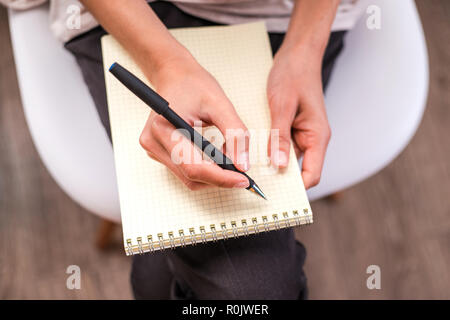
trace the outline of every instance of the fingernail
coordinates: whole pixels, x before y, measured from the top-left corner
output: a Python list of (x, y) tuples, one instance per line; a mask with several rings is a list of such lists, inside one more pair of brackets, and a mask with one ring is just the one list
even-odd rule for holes
[(249, 181), (247, 180), (245, 181), (243, 181), (238, 183), (233, 187), (236, 188), (247, 188), (249, 185)]
[(239, 167), (243, 169), (245, 171), (249, 170), (250, 167), (249, 162), (249, 153), (247, 152), (243, 152), (239, 154), (238, 159), (238, 163)]
[(274, 165), (278, 167), (283, 167), (287, 166), (287, 156), (285, 152), (281, 151), (277, 151), (274, 155), (273, 158)]

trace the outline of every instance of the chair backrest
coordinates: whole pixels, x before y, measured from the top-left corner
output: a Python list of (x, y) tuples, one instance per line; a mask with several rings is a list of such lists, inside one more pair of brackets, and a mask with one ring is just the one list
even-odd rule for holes
[(77, 202), (88, 210), (111, 220), (120, 221), (120, 214), (112, 148), (98, 117), (92, 100), (75, 60), (53, 36), (49, 30), (47, 6), (41, 6), (28, 11), (9, 11), (9, 21), (19, 84), (26, 118), (34, 143), (40, 156), (48, 170), (59, 186)]
[(367, 6), (373, 3), (380, 9), (381, 29), (370, 30), (365, 24), (370, 15), (365, 13), (354, 29), (346, 35), (344, 52), (339, 57), (326, 94), (327, 113), (332, 131), (332, 136), (327, 153), (320, 184), (308, 192), (310, 199), (316, 199), (346, 188), (359, 182), (379, 171), (393, 160), (406, 146), (416, 131), (421, 119), (426, 103), (429, 77), (427, 50), (421, 23), (413, 0), (394, 1), (390, 0), (366, 1)]

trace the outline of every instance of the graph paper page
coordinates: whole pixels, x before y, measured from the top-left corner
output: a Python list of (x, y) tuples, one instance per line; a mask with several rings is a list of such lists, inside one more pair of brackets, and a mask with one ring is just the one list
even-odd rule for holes
[[(142, 72), (127, 53), (111, 35), (102, 37), (102, 47), (110, 118), (119, 191), (124, 239), (132, 239), (134, 244), (138, 236), (146, 239), (149, 234), (155, 239), (161, 232), (165, 238), (171, 231), (178, 235), (179, 230), (184, 230), (187, 235), (192, 227), (199, 234), (201, 225), (207, 228), (212, 224), (219, 225), (225, 223), (229, 228), (231, 221), (241, 222), (243, 218), (249, 221), (256, 217), (260, 222), (262, 216), (267, 216), (270, 222), (274, 214), (290, 213), (297, 210), (308, 215), (312, 215), (293, 148), (291, 148), (289, 165), (286, 170), (278, 172), (271, 168), (267, 162), (251, 160), (252, 166), (248, 173), (256, 182), (267, 196), (267, 201), (244, 189), (227, 189), (215, 188), (197, 191), (191, 191), (186, 187), (163, 165), (149, 158), (139, 143), (139, 137), (151, 109), (135, 96), (107, 71), (111, 63), (118, 62), (148, 84)], [(252, 133), (250, 148), (251, 157), (255, 156), (267, 160), (267, 146), (270, 124), (270, 116), (266, 93), (266, 82), (272, 63), (272, 55), (267, 32), (263, 23), (253, 23), (241, 25), (172, 29), (171, 34), (189, 50), (201, 65), (215, 77), (236, 109), (240, 117)], [(176, 110), (176, 106), (170, 106)]]

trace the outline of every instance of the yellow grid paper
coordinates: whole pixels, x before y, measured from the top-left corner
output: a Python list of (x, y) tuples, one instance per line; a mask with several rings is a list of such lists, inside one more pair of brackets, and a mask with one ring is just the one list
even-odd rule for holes
[[(141, 101), (107, 71), (112, 63), (118, 62), (148, 84), (142, 72), (127, 53), (111, 35), (101, 38), (109, 110), (119, 191), (124, 239), (128, 254), (159, 249), (168, 245), (181, 245), (184, 241), (179, 241), (180, 229), (188, 237), (192, 228), (200, 241), (202, 233), (211, 231), (212, 224), (219, 233), (223, 222), (230, 231), (234, 220), (239, 234), (243, 233), (242, 219), (252, 226), (252, 221), (261, 224), (265, 215), (270, 229), (289, 226), (293, 224), (283, 222), (284, 218), (297, 218), (298, 224), (312, 222), (312, 213), (303, 184), (293, 148), (291, 148), (289, 167), (278, 173), (261, 161), (254, 163), (248, 173), (268, 197), (268, 202), (246, 190), (215, 188), (191, 192), (164, 166), (149, 158), (139, 143), (139, 137), (150, 111), (149, 107)], [(171, 29), (172, 35), (190, 51), (199, 63), (216, 78), (249, 130), (257, 133), (257, 137), (251, 139), (250, 156), (266, 157), (268, 130), (270, 126), (270, 115), (266, 94), (266, 82), (272, 63), (272, 56), (267, 32), (263, 23), (253, 23), (240, 25)], [(147, 244), (150, 235), (154, 243)], [(213, 240), (209, 235), (204, 240)], [(257, 228), (254, 233), (265, 229)], [(298, 210), (298, 217), (292, 214)], [(282, 223), (277, 225), (276, 218)], [(170, 237), (171, 231), (175, 239)]]

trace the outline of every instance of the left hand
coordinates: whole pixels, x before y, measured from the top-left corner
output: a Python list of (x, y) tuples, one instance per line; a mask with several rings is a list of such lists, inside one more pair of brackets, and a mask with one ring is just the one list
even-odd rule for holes
[(321, 56), (312, 51), (308, 51), (307, 47), (286, 48), (282, 46), (275, 56), (273, 66), (268, 79), (267, 92), (272, 121), (272, 129), (279, 129), (279, 150), (272, 150), (270, 138), (268, 146), (268, 152), (272, 165), (278, 168), (285, 168), (288, 164), (291, 138), (292, 136), (297, 157), (303, 155), (302, 176), (306, 189), (317, 185), (320, 179), (326, 151), (331, 134), (326, 114), (321, 75)]

